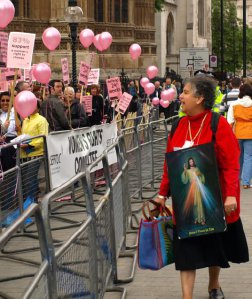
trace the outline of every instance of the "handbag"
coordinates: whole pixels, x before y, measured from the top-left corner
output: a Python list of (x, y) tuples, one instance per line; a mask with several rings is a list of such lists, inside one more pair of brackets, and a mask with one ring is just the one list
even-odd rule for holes
[[(145, 201), (142, 207), (142, 212), (145, 219), (141, 219), (138, 237), (138, 262), (139, 268), (143, 269), (158, 270), (174, 262), (173, 249), (173, 229), (172, 214), (168, 207), (163, 207), (158, 203), (153, 200)], [(151, 210), (149, 204), (151, 203), (155, 205), (155, 209)], [(145, 209), (148, 208), (149, 218), (146, 214)]]

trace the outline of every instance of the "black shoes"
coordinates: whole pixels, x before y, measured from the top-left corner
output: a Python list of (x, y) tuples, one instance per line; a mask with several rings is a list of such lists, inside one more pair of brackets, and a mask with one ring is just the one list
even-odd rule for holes
[(217, 289), (213, 289), (210, 291), (209, 292), (209, 299), (224, 299), (225, 297), (223, 292), (221, 288)]

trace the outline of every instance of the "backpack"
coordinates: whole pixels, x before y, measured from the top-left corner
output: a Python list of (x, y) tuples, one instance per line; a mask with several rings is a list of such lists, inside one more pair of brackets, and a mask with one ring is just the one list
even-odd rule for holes
[[(212, 112), (211, 124), (210, 124), (212, 132), (213, 132), (213, 140), (215, 140), (215, 135), (217, 130), (220, 117), (220, 114), (216, 112)], [(178, 127), (180, 120), (184, 117), (181, 117), (177, 119), (173, 122), (171, 129), (170, 136), (170, 140), (171, 140), (175, 132), (177, 127)]]

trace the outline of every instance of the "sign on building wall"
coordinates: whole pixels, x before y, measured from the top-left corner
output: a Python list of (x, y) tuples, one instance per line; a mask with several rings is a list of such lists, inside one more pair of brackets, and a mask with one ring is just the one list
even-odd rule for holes
[(194, 71), (199, 70), (203, 70), (205, 66), (209, 64), (209, 49), (207, 48), (180, 48), (180, 69), (183, 70), (188, 70), (189, 68), (193, 70)]

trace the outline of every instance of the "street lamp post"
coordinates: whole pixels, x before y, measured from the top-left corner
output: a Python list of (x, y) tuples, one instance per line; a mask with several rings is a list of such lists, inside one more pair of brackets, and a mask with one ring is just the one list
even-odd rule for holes
[(78, 34), (77, 35), (78, 22), (79, 24), (82, 18), (83, 14), (83, 13), (82, 9), (78, 6), (77, 5), (77, 0), (68, 0), (68, 7), (66, 8), (65, 15), (65, 20), (69, 23), (70, 31), (71, 44), (72, 58), (72, 84), (74, 89), (76, 90), (77, 88), (77, 81), (76, 62), (76, 46)]
[(246, 34), (246, 0), (243, 0), (243, 77), (246, 77), (246, 45), (247, 41)]
[(220, 20), (221, 33), (220, 31), (221, 43), (221, 71), (223, 74), (224, 68), (224, 5), (223, 0), (221, 0), (220, 15)]
[(236, 35), (235, 37), (236, 33), (235, 35), (236, 31), (236, 25), (237, 27), (236, 21), (233, 21), (232, 25), (233, 33), (233, 74), (235, 78), (236, 68), (236, 41), (235, 39)]

